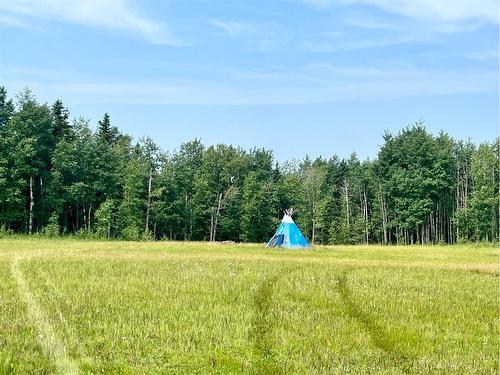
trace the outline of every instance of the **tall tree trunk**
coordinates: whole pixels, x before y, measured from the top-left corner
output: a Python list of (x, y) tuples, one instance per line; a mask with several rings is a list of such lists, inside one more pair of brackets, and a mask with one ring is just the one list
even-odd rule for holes
[(383, 244), (386, 245), (388, 244), (387, 222), (387, 217), (385, 200), (381, 191), (380, 190), (379, 197), (379, 202), (381, 213), (382, 220), (383, 238)]
[[(461, 182), (460, 173), (460, 165), (458, 161), (457, 161), (456, 165), (455, 176), (455, 209), (457, 212), (460, 207), (460, 201), (461, 187), (460, 180)], [(457, 235), (458, 233), (458, 227), (457, 229)]]
[(85, 204), (82, 205), (83, 217), (83, 227), (85, 231), (87, 228), (87, 216), (85, 206)]
[(67, 209), (63, 209), (63, 220), (64, 218), (63, 225), (63, 233), (67, 233), (69, 231), (68, 216), (69, 213), (65, 210)]
[(150, 168), (149, 178), (148, 185), (147, 205), (146, 210), (145, 233), (146, 232), (147, 233), (149, 229), (150, 210), (151, 204), (151, 200), (152, 180), (152, 168)]
[(184, 240), (186, 241), (188, 238), (188, 220), (191, 226), (192, 224), (188, 209), (188, 195), (186, 192), (185, 199), (185, 209), (184, 207), (185, 213), (184, 211), (185, 218), (184, 223)]
[(432, 214), (429, 214), (429, 216), (427, 226), (427, 243), (431, 243), (432, 241)]
[(464, 197), (463, 206), (464, 204), (465, 214), (465, 220), (466, 224), (465, 231), (465, 238), (466, 240), (470, 240), (469, 232), (470, 230), (469, 226), (468, 211), (469, 188), (469, 173), (467, 160), (466, 160), (465, 164), (464, 179), (465, 177)]
[(444, 241), (444, 231), (443, 212), (443, 205), (440, 201), (438, 204), (438, 216), (439, 236), (439, 243), (443, 243)]
[(369, 235), (368, 224), (369, 220), (368, 211), (368, 206), (366, 190), (367, 189), (363, 188), (364, 208), (363, 213), (364, 217), (365, 235), (365, 244), (368, 245), (369, 239)]
[(384, 231), (384, 235), (385, 243), (386, 245), (391, 242), (389, 235), (388, 228), (388, 215), (387, 204), (384, 199), (383, 202), (383, 211)]
[(29, 210), (29, 218), (28, 231), (29, 235), (31, 235), (33, 231), (33, 218), (34, 198), (34, 191), (33, 193), (34, 187), (34, 179), (33, 175), (30, 176), (29, 185), (29, 193), (30, 197)]
[(79, 202), (77, 198), (75, 209), (76, 209), (76, 231), (80, 230), (79, 229)]
[(315, 231), (316, 227), (315, 223), (315, 219), (313, 217), (312, 224), (312, 243), (314, 246), (315, 242)]
[(315, 242), (316, 223), (316, 208), (314, 198), (312, 198), (311, 201), (311, 208), (312, 234), (312, 244), (316, 243)]
[(222, 199), (223, 193), (220, 193), (218, 199), (217, 209), (216, 211), (213, 228), (213, 234), (212, 239), (215, 243), (216, 239), (216, 234), (218, 223), (218, 219), (219, 219), (222, 202)]
[(210, 232), (210, 236), (209, 241), (211, 242), (213, 241), (214, 221), (214, 209), (212, 206), (211, 211), (211, 215)]
[(430, 227), (430, 241), (433, 243), (435, 243), (435, 234), (434, 217), (434, 213), (431, 213), (429, 217)]
[(448, 224), (449, 242), (450, 244), (454, 244), (455, 242), (453, 226), (452, 221), (449, 217), (448, 220)]
[(89, 205), (88, 218), (88, 222), (87, 220), (88, 226), (88, 231), (90, 231), (91, 227), (91, 217), (92, 207), (92, 203), (90, 203)]
[(344, 181), (344, 187), (343, 185), (345, 203), (346, 207), (346, 221), (348, 229), (350, 228), (350, 216), (349, 197), (349, 183), (347, 177)]
[(193, 228), (193, 220), (190, 209), (189, 212), (189, 231), (186, 239), (190, 239), (192, 238)]

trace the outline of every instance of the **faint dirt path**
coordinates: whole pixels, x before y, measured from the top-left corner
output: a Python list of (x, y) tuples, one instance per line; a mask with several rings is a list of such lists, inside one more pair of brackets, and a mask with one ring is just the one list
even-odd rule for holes
[(15, 257), (11, 264), (11, 272), (13, 277), (17, 284), (19, 294), (23, 302), (26, 303), (28, 316), (31, 321), (38, 331), (38, 339), (40, 344), (49, 358), (53, 359), (58, 374), (67, 374), (71, 375), (80, 373), (77, 363), (68, 356), (66, 348), (61, 340), (59, 340), (54, 329), (51, 325), (43, 310), (31, 292), (19, 266), (19, 258)]

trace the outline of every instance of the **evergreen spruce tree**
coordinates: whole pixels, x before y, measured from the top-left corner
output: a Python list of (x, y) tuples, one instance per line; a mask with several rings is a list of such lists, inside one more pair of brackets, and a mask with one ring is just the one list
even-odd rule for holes
[(52, 133), (54, 138), (55, 144), (62, 139), (69, 139), (71, 136), (71, 126), (69, 122), (69, 111), (64, 106), (62, 101), (58, 99), (54, 103), (51, 108), (51, 110), (53, 121), (53, 128)]
[(118, 136), (118, 129), (111, 125), (110, 115), (107, 113), (105, 113), (102, 120), (98, 120), (98, 134), (100, 139), (106, 144), (111, 145), (117, 142)]
[(2, 86), (0, 86), (0, 136), (3, 136), (8, 122), (12, 116), (14, 112), (14, 105), (12, 100), (7, 98), (7, 93), (6, 89)]

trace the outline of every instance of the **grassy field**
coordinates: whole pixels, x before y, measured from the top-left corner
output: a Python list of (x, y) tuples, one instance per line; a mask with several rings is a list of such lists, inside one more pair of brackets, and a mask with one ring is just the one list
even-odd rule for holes
[(442, 374), (497, 374), (499, 369), (499, 280), (498, 249), (485, 246), (413, 247), (319, 247), (312, 251), (268, 250), (259, 245), (215, 245), (196, 243), (175, 243), (87, 242), (67, 239), (57, 240), (4, 238), (0, 240), (0, 373), (58, 373), (161, 374), (165, 373), (206, 374), (230, 373), (371, 374), (435, 373)]

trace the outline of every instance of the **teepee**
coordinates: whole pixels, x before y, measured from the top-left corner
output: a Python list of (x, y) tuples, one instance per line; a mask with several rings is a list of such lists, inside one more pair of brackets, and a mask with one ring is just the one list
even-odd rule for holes
[(285, 214), (279, 227), (274, 235), (269, 241), (266, 246), (269, 247), (297, 248), (309, 248), (310, 246), (308, 242), (301, 232), (297, 225), (295, 223), (292, 218), (293, 212), (293, 208), (291, 209), (285, 210)]

